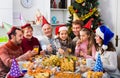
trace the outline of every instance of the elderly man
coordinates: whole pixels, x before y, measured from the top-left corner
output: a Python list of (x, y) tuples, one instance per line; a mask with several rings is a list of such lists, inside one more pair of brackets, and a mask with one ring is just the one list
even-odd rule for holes
[(24, 54), (23, 53), (22, 48), (20, 46), (21, 43), (23, 38), (23, 34), (21, 30), (21, 29), (14, 27), (12, 27), (10, 31), (8, 33), (9, 41), (5, 44), (0, 47), (0, 78), (2, 77), (2, 78), (6, 77), (5, 76), (9, 71), (11, 66), (12, 60), (13, 59), (15, 58), (18, 62), (19, 61), (27, 60), (31, 57), (37, 54), (35, 53), (37, 52), (31, 51), (29, 51)]
[(56, 46), (57, 41), (56, 43), (55, 37), (52, 33), (52, 27), (51, 26), (44, 17), (43, 15), (43, 17), (42, 30), (44, 34), (44, 36), (42, 36), (41, 40), (40, 38), (40, 43), (42, 47), (42, 49), (46, 51), (46, 54), (56, 54), (57, 50), (59, 47), (58, 43)]

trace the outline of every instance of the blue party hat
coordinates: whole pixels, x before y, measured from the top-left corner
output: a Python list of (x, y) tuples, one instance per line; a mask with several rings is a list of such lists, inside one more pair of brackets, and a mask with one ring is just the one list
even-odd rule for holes
[(94, 71), (97, 72), (102, 72), (103, 70), (103, 65), (101, 59), (100, 54), (98, 54), (94, 68)]
[(11, 78), (20, 78), (18, 77), (22, 76), (22, 74), (19, 68), (17, 61), (14, 59), (13, 58), (12, 63), (9, 75)]
[(103, 26), (99, 26), (96, 30), (96, 34), (100, 36), (103, 40), (103, 44), (102, 47), (105, 51), (108, 47), (108, 44), (113, 37), (114, 37), (114, 33), (105, 25), (101, 25)]

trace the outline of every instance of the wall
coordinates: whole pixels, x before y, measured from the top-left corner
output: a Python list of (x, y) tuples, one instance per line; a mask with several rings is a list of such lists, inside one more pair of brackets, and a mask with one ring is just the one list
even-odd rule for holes
[(33, 6), (30, 8), (25, 8), (22, 6), (20, 1), (22, 0), (13, 0), (13, 11), (14, 17), (13, 24), (16, 25), (21, 25), (21, 23), (19, 19), (17, 19), (17, 16), (18, 18), (21, 13), (23, 17), (26, 21), (34, 21), (35, 19), (35, 14), (38, 8), (42, 14), (46, 17), (46, 19), (50, 20), (49, 16), (50, 18), (50, 8), (49, 10), (50, 6), (49, 8), (50, 4), (49, 0), (33, 0)]
[(99, 5), (100, 3), (99, 7), (100, 9), (101, 17), (106, 25), (110, 27), (111, 29), (115, 31), (116, 21), (116, 8), (115, 10), (116, 6), (116, 2), (113, 0), (99, 0)]
[[(117, 4), (120, 4), (120, 1), (118, 0), (99, 0), (100, 4), (99, 8), (100, 6), (100, 12), (102, 16), (101, 16), (105, 24), (109, 27), (110, 27), (110, 28), (114, 33), (114, 39), (113, 37), (112, 41), (115, 47), (116, 41), (115, 39), (116, 37), (117, 34), (119, 36), (119, 40), (120, 38), (120, 34), (119, 30), (120, 28), (120, 24), (119, 19), (120, 21), (120, 14), (119, 16), (120, 12), (120, 5)], [(119, 54), (120, 52), (120, 40), (118, 42), (118, 47), (116, 47), (116, 50)]]
[(0, 27), (2, 24), (2, 22), (7, 22), (11, 24), (12, 24), (13, 20), (12, 22), (12, 14), (13, 8), (12, 10), (13, 6), (12, 8), (13, 1), (11, 0), (0, 0)]
[[(11, 0), (7, 1), (9, 0), (1, 0), (0, 6), (0, 10), (2, 6), (8, 7), (5, 5), (8, 5), (11, 3), (9, 1), (12, 1), (14, 2), (12, 3), (11, 4), (14, 6), (10, 6), (14, 9), (12, 9), (13, 11), (13, 19), (14, 17), (13, 22), (13, 24), (16, 25), (21, 25), (21, 24), (20, 20), (16, 19), (16, 17), (18, 17), (20, 13), (22, 14), (26, 21), (29, 20), (29, 21), (33, 21), (35, 19), (34, 17), (37, 9), (40, 9), (41, 13), (49, 20), (50, 23), (50, 8), (49, 10), (50, 6), (49, 8), (50, 4), (50, 0), (34, 0), (33, 3), (33, 7), (29, 8), (29, 9), (22, 7), (21, 2), (20, 4), (20, 0)], [(117, 3), (116, 0), (99, 0), (99, 5), (100, 3), (99, 8), (100, 6), (100, 12), (102, 16), (101, 16), (104, 21), (104, 23), (110, 27), (115, 33), (115, 34), (120, 32), (117, 31), (119, 24), (120, 26), (120, 23), (115, 22), (120, 19), (120, 18), (119, 14), (118, 16), (116, 15), (117, 13), (115, 12), (119, 11), (120, 11), (120, 10), (118, 10), (116, 9), (117, 5), (116, 7)], [(1, 30), (4, 31), (3, 29), (0, 28), (0, 34), (1, 32)], [(0, 35), (4, 35), (6, 33), (3, 33), (1, 34)], [(5, 3), (4, 4), (4, 5), (1, 4)], [(38, 28), (39, 30), (39, 25)], [(8, 13), (10, 13), (9, 11)], [(12, 15), (11, 13), (10, 15)], [(35, 33), (36, 35), (36, 32)]]

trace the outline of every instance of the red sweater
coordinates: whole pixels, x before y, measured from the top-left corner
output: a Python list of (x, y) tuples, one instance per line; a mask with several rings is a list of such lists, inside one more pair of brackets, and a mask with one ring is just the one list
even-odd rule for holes
[(29, 50), (33, 50), (34, 46), (39, 46), (39, 51), (41, 51), (42, 50), (39, 42), (37, 38), (33, 37), (32, 36), (31, 40), (29, 40), (24, 37), (23, 38), (21, 46), (24, 53), (28, 51)]
[(22, 48), (20, 46), (16, 46), (13, 42), (10, 41), (8, 42), (4, 45), (0, 47), (0, 78), (3, 77), (7, 72), (8, 74), (11, 64), (13, 58), (16, 58), (23, 54)]

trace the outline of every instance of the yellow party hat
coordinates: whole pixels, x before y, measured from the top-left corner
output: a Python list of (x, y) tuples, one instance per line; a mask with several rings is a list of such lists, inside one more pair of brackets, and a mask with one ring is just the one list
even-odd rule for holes
[(73, 21), (77, 20), (81, 20), (80, 19), (76, 13), (73, 13)]

